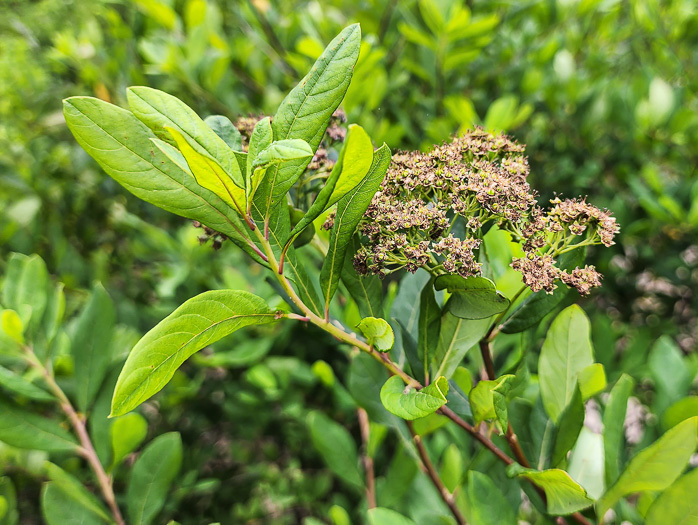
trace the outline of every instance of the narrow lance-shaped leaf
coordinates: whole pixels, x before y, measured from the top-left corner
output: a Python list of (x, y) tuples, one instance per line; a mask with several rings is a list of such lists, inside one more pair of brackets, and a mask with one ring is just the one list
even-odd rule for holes
[(234, 182), (217, 162), (207, 154), (196, 151), (186, 137), (173, 128), (166, 128), (173, 138), (189, 166), (199, 185), (213, 192), (233, 209), (237, 210), (240, 215), (244, 217), (245, 190), (237, 186)]
[(329, 303), (337, 288), (345, 255), (354, 232), (375, 194), (380, 187), (389, 166), (391, 157), (390, 149), (385, 144), (375, 151), (371, 167), (368, 173), (360, 183), (350, 192), (338, 201), (334, 224), (331, 231), (328, 252), (322, 266), (320, 278), (321, 288), (325, 302), (325, 312), (329, 311)]
[(205, 292), (187, 301), (150, 331), (138, 342), (129, 355), (117, 382), (112, 402), (112, 416), (122, 415), (133, 409), (163, 388), (186, 359), (206, 346), (247, 325), (271, 323), (275, 320), (275, 315), (261, 298), (244, 291), (231, 290)]
[(628, 400), (634, 388), (634, 379), (630, 376), (624, 373), (618, 380), (611, 391), (603, 415), (604, 430), (603, 434), (604, 448), (604, 461), (606, 486), (610, 486), (618, 479), (622, 466), (622, 456), (624, 449), (624, 425)]
[(78, 447), (78, 443), (72, 435), (55, 421), (20, 409), (0, 399), (0, 441), (18, 448), (22, 448), (49, 451), (75, 451)]
[[(275, 140), (290, 139), (302, 139), (306, 141), (314, 153), (319, 145), (331, 116), (342, 100), (351, 81), (354, 66), (358, 59), (360, 49), (361, 33), (358, 23), (344, 29), (328, 46), (302, 81), (287, 95), (273, 118), (272, 125)], [(275, 166), (270, 168), (257, 195), (258, 207), (262, 217), (267, 217), (271, 209), (284, 200), (284, 196), (301, 175), (308, 163), (307, 158)]]
[(64, 101), (64, 113), (67, 124), (77, 141), (100, 165), (114, 179), (137, 197), (170, 212), (197, 221), (225, 234), (259, 263), (267, 264), (256, 252), (241, 231), (246, 227), (234, 211), (212, 192), (199, 185), (193, 178), (174, 163), (152, 143), (153, 133), (130, 112), (100, 100), (88, 97), (73, 97)]
[(509, 300), (503, 295), (497, 291), (494, 282), (484, 277), (472, 277), (466, 278), (456, 275), (442, 275), (436, 279), (434, 285), (437, 290), (447, 289), (452, 294), (447, 306), (448, 311), (457, 317), (468, 319), (484, 319), (505, 311), (509, 305)]
[(252, 201), (257, 189), (263, 178), (266, 172), (266, 168), (259, 167), (259, 170), (255, 170), (254, 162), (260, 152), (264, 150), (273, 143), (273, 133), (270, 118), (266, 117), (257, 122), (250, 136), (247, 158), (245, 176), (245, 187), (246, 209), (248, 213), (251, 211)]
[(584, 423), (585, 411), (582, 395), (579, 385), (575, 385), (574, 393), (570, 401), (561, 414), (556, 429), (551, 462), (553, 466), (559, 465), (566, 458), (568, 453), (576, 443), (579, 435)]
[(426, 416), (435, 412), (446, 403), (449, 386), (445, 377), (438, 377), (434, 382), (420, 390), (416, 390), (410, 387), (406, 389), (405, 384), (399, 376), (391, 376), (383, 386), (380, 394), (381, 402), (388, 411), (397, 416), (407, 420), (412, 420)]
[(391, 349), (394, 343), (394, 333), (388, 322), (380, 318), (368, 317), (361, 320), (357, 327), (367, 339), (369, 344), (380, 351), (387, 351)]
[(153, 131), (162, 140), (174, 144), (172, 134), (167, 132), (165, 128), (173, 128), (180, 134), (186, 137), (191, 145), (198, 153), (208, 155), (216, 161), (236, 183), (240, 187), (244, 187), (244, 182), (232, 149), (228, 147), (224, 140), (188, 106), (178, 98), (156, 89), (140, 86), (134, 86), (127, 89), (127, 96), (130, 108), (134, 115)]
[[(441, 308), (436, 300), (433, 283), (433, 280), (429, 280), (422, 290), (420, 296), (420, 309), (418, 323), (418, 354), (420, 361), (423, 365), (426, 374), (429, 370), (429, 366), (435, 353), (439, 338), (439, 333), (441, 321)], [(429, 377), (427, 376), (424, 381), (428, 383)]]
[(521, 477), (528, 479), (543, 489), (546, 496), (548, 512), (553, 515), (568, 515), (591, 506), (594, 502), (580, 485), (571, 478), (567, 472), (559, 469), (553, 469), (538, 471), (522, 467), (515, 462), (507, 468), (507, 475)]
[(242, 152), (242, 137), (239, 131), (227, 117), (220, 115), (212, 115), (204, 119), (204, 121), (214, 132), (218, 136), (225, 142), (228, 147), (237, 152)]
[(100, 523), (110, 523), (111, 520), (106, 510), (99, 500), (90, 492), (89, 492), (81, 482), (53, 463), (46, 462), (44, 467), (48, 476), (57, 489), (63, 493), (63, 497), (68, 499), (72, 505), (76, 505), (93, 515), (101, 519)]
[(0, 365), (0, 387), (13, 393), (37, 401), (52, 401), (56, 399), (45, 390), (26, 380), (18, 374)]
[(698, 438), (698, 417), (693, 417), (682, 422), (665, 433), (660, 439), (637, 454), (630, 462), (615, 484), (609, 488), (596, 505), (597, 515), (602, 516), (623, 496), (637, 492), (650, 491), (661, 491), (671, 485), (683, 471), (696, 449)]

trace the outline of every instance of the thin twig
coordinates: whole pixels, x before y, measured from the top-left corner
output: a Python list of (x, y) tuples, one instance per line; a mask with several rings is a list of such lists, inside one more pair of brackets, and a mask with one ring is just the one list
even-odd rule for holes
[(369, 453), (370, 427), (368, 414), (362, 407), (357, 410), (362, 440), (362, 461), (364, 466), (366, 481), (366, 495), (368, 507), (370, 509), (377, 507), (376, 501), (375, 480), (373, 460)]
[(467, 525), (467, 522), (461, 511), (457, 505), (453, 495), (444, 484), (438, 472), (434, 466), (422, 441), (421, 437), (415, 431), (411, 421), (407, 421), (407, 426), (413, 438), (414, 443), (416, 447), (425, 470), (428, 476), (436, 488), (439, 494), (450, 510), (459, 525)]

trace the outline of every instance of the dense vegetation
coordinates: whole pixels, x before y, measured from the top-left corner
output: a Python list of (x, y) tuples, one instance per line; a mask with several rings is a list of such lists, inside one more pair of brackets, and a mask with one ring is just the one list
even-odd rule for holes
[[(376, 363), (321, 330), (296, 321), (249, 327), (220, 340), (185, 363), (159, 394), (128, 415), (108, 420), (110, 398), (125, 359), (140, 337), (188, 299), (208, 290), (249, 290), (275, 310), (290, 311), (277, 282), (231, 241), (140, 201), (109, 178), (72, 137), (63, 118), (61, 98), (84, 94), (128, 108), (127, 86), (144, 85), (170, 92), (203, 116), (219, 114), (234, 122), (244, 148), (262, 115), (272, 115), (336, 34), (352, 22), (361, 23), (360, 53), (350, 86), (321, 146), (328, 156), (313, 159), (312, 173), (327, 174), (358, 123), (376, 146), (425, 151), (475, 126), (506, 132), (524, 145), (539, 203), (585, 195), (588, 202), (611, 209), (622, 229), (612, 247), (588, 247), (587, 262), (604, 274), (603, 285), (581, 299), (575, 291), (560, 297), (544, 320), (493, 340), (493, 373), (475, 350), (453, 366), (451, 388), (468, 394), (473, 382), (482, 396), (487, 378), (501, 380), (488, 392), (490, 404), (469, 400), (495, 446), (509, 454), (506, 416), (491, 398), (497, 386), (526, 454), (538, 469), (566, 468), (593, 499), (616, 486), (609, 522), (658, 523), (696, 488), (695, 470), (678, 478), (695, 447), (688, 442), (698, 413), (696, 348), (698, 188), (694, 173), (698, 164), (698, 14), (693, 2), (598, 1), (513, 3), (444, 1), (282, 2), (45, 0), (4, 2), (0, 16), (0, 266), (4, 332), (0, 344), (0, 523), (69, 523), (60, 510), (82, 508), (84, 523), (110, 522), (90, 460), (100, 462), (130, 523), (332, 523), (339, 525), (367, 520), (364, 471), (368, 457), (375, 473), (377, 506), (394, 510), (418, 523), (448, 523), (455, 518), (420, 468), (421, 441), (470, 523), (509, 523), (515, 516), (541, 524), (578, 509), (595, 522), (595, 514), (581, 505), (551, 510), (524, 479), (535, 474), (508, 470), (443, 415), (432, 414), (408, 427), (382, 408), (380, 391), (387, 377)], [(567, 412), (572, 442), (542, 434), (566, 427), (545, 393), (544, 344), (566, 316), (591, 332), (580, 396)], [(429, 275), (400, 271), (370, 282), (386, 294), (380, 308), (395, 329), (394, 361), (410, 351), (407, 305), (430, 301), (423, 291)], [(623, 470), (637, 468), (638, 452), (662, 445), (680, 455), (665, 460), (681, 470), (652, 472), (653, 484), (623, 488), (616, 479)], [(516, 287), (506, 259), (519, 254), (493, 230), (489, 237), (493, 281), (511, 300)], [(94, 455), (78, 450), (55, 396), (67, 395), (93, 439)], [(368, 315), (345, 283), (331, 314), (352, 330)], [(317, 274), (331, 234), (320, 229), (324, 216), (316, 221), (315, 241), (296, 253)], [(305, 190), (294, 193), (294, 205), (306, 211), (318, 189), (310, 176)], [(47, 432), (28, 442), (21, 429), (26, 423)], [(156, 486), (154, 500), (133, 502), (149, 483)], [(152, 463), (169, 465), (154, 481)], [(371, 513), (375, 524), (399, 517)], [(463, 395), (462, 417), (473, 421)], [(445, 308), (441, 294), (434, 295), (437, 309)], [(29, 342), (31, 354), (13, 353)]]

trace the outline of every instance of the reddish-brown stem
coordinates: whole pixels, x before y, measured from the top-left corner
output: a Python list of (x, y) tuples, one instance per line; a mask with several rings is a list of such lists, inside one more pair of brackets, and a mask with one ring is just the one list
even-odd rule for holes
[(376, 507), (375, 479), (373, 461), (368, 449), (370, 436), (370, 426), (367, 412), (362, 407), (357, 410), (362, 440), (362, 461), (364, 466), (366, 481), (366, 495), (368, 508), (371, 509)]
[(438, 472), (434, 466), (422, 441), (421, 437), (415, 431), (411, 421), (406, 421), (408, 428), (412, 436), (423, 466), (426, 473), (439, 493), (441, 497), (448, 507), (459, 525), (467, 525), (467, 522), (461, 511), (457, 505), (453, 495), (444, 484)]

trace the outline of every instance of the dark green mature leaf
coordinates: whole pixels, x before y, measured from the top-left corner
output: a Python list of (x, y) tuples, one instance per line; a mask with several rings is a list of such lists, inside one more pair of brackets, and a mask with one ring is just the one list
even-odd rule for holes
[(227, 117), (220, 115), (212, 115), (204, 119), (204, 121), (226, 144), (230, 148), (235, 151), (242, 152), (242, 137), (239, 131)]
[(332, 472), (345, 482), (357, 488), (363, 488), (364, 480), (360, 469), (356, 444), (347, 430), (341, 425), (335, 422), (320, 412), (313, 411), (308, 414), (307, 421), (311, 439), (314, 446), (320, 454)]
[(606, 486), (610, 487), (617, 480), (623, 465), (622, 456), (624, 449), (624, 425), (628, 400), (634, 388), (634, 379), (630, 376), (624, 373), (616, 383), (610, 393), (603, 415), (604, 433), (603, 431), (605, 475)]
[(71, 504), (83, 510), (88, 511), (91, 515), (101, 519), (100, 523), (110, 523), (111, 519), (107, 511), (99, 500), (90, 492), (85, 487), (80, 481), (53, 463), (47, 462), (45, 465), (46, 472), (52, 483), (58, 491), (62, 492), (65, 498), (69, 500)]
[(538, 471), (522, 467), (515, 463), (508, 467), (507, 471), (509, 475), (528, 479), (543, 489), (546, 495), (548, 512), (553, 515), (568, 515), (591, 506), (594, 502), (582, 487), (571, 478), (567, 472), (559, 469), (553, 469)]
[(415, 525), (415, 522), (399, 513), (387, 508), (377, 507), (368, 510), (368, 517), (369, 525)]
[(372, 165), (368, 173), (356, 187), (338, 201), (334, 225), (330, 233), (329, 249), (321, 270), (320, 280), (326, 311), (328, 310), (330, 301), (337, 288), (345, 256), (356, 228), (375, 194), (378, 190), (384, 178), (390, 163), (391, 151), (384, 143), (374, 154)]
[(448, 378), (453, 374), (462, 361), (466, 354), (487, 332), (491, 323), (490, 319), (468, 320), (457, 317), (448, 312), (448, 305), (443, 309), (446, 310), (441, 319), (439, 341), (432, 365), (433, 374), (434, 378), (442, 375)]
[[(344, 29), (328, 46), (305, 77), (286, 97), (275, 114), (272, 123), (274, 140), (293, 139), (301, 139), (306, 141), (314, 152), (319, 145), (331, 116), (341, 102), (351, 81), (353, 70), (359, 55), (361, 36), (359, 25), (355, 24)], [(257, 194), (256, 202), (262, 217), (267, 217), (271, 209), (285, 200), (284, 196), (301, 175), (308, 163), (308, 159), (302, 159), (275, 166), (269, 169)]]
[(116, 313), (110, 297), (101, 284), (97, 284), (94, 288), (88, 302), (78, 318), (76, 328), (72, 339), (71, 350), (74, 360), (76, 384), (75, 395), (78, 408), (82, 411), (87, 411), (94, 399), (105, 376), (108, 366), (111, 361), (111, 343)]
[(469, 523), (481, 525), (516, 525), (517, 521), (515, 512), (511, 505), (499, 488), (489, 476), (480, 472), (469, 470), (467, 477), (466, 491), (465, 493), (468, 504), (466, 516)]
[(51, 401), (56, 399), (50, 393), (36, 385), (26, 380), (18, 374), (0, 365), (0, 387), (13, 393), (37, 401)]
[(505, 311), (509, 305), (509, 300), (503, 295), (497, 291), (494, 282), (484, 277), (472, 277), (466, 278), (456, 275), (442, 275), (436, 278), (434, 285), (437, 290), (447, 289), (452, 295), (447, 304), (448, 311), (457, 317), (467, 319), (484, 319)]
[(177, 98), (162, 91), (144, 86), (134, 86), (127, 89), (127, 96), (130, 108), (134, 115), (153, 131), (161, 139), (174, 145), (171, 135), (165, 128), (172, 128), (187, 139), (198, 153), (208, 155), (218, 163), (235, 182), (237, 186), (244, 187), (244, 181), (233, 152), (221, 137), (208, 125), (189, 107)]
[(418, 323), (421, 291), (426, 283), (430, 280), (430, 275), (424, 270), (420, 269), (414, 274), (408, 272), (401, 280), (396, 297), (392, 304), (391, 312), (391, 316), (401, 323), (405, 330), (412, 335), (416, 342), (418, 335)]
[[(564, 299), (570, 290), (566, 285), (560, 284), (551, 295), (543, 291), (535, 292), (522, 302), (503, 324), (500, 330), (504, 333), (518, 333), (528, 329), (540, 322), (544, 317), (558, 306)], [(558, 262), (560, 268), (571, 270), (583, 264), (585, 256), (585, 249), (577, 249), (561, 255)]]
[(368, 317), (361, 320), (357, 328), (366, 338), (369, 345), (380, 351), (389, 351), (393, 346), (395, 339), (393, 331), (388, 322), (380, 318)]
[(580, 307), (572, 305), (561, 312), (555, 319), (550, 327), (540, 353), (539, 366), (539, 378), (542, 398), (546, 411), (553, 421), (557, 422), (563, 410), (569, 403), (575, 391), (575, 387), (578, 383), (578, 376), (581, 371), (592, 364), (594, 360), (590, 334), (590, 326), (588, 318)]
[(645, 525), (663, 525), (667, 524), (678, 525), (698, 525), (698, 485), (698, 469), (694, 469), (677, 480), (658, 497), (649, 509), (645, 518)]
[(184, 361), (197, 351), (244, 326), (275, 322), (275, 315), (261, 298), (244, 291), (231, 290), (205, 292), (187, 301), (145, 335), (132, 350), (119, 377), (112, 402), (112, 416), (122, 415), (130, 411), (164, 387)]
[(438, 377), (434, 382), (420, 390), (416, 390), (412, 388), (407, 388), (401, 378), (397, 376), (391, 376), (383, 386), (380, 393), (381, 401), (387, 410), (397, 416), (407, 420), (412, 420), (423, 417), (433, 413), (446, 403), (449, 386), (446, 377)]
[(169, 488), (179, 472), (182, 460), (182, 444), (180, 435), (175, 432), (169, 432), (158, 437), (148, 444), (133, 466), (127, 490), (127, 509), (130, 522), (134, 525), (148, 525), (152, 522), (164, 505)]
[(257, 262), (266, 264), (253, 250), (242, 232), (245, 227), (239, 216), (212, 192), (200, 186), (193, 178), (174, 163), (152, 143), (153, 133), (130, 112), (100, 100), (88, 97), (72, 97), (64, 101), (64, 114), (69, 128), (78, 142), (100, 165), (115, 180), (140, 199), (183, 217), (196, 220), (226, 235)]
[(0, 441), (15, 447), (48, 451), (75, 451), (79, 445), (73, 436), (55, 421), (23, 410), (5, 401), (0, 399)]
[(418, 323), (418, 355), (425, 371), (429, 370), (429, 366), (433, 359), (439, 340), (439, 333), (441, 321), (441, 308), (436, 300), (432, 279), (424, 287), (420, 295), (420, 309)]
[(581, 392), (579, 385), (576, 384), (572, 398), (561, 414), (556, 427), (556, 431), (553, 448), (551, 463), (553, 466), (557, 466), (567, 457), (567, 453), (572, 449), (576, 442), (584, 423), (585, 410)]
[(352, 238), (353, 250), (347, 252), (341, 274), (341, 278), (347, 290), (356, 303), (361, 317), (381, 317), (383, 314), (383, 292), (381, 280), (378, 276), (373, 275), (363, 276), (357, 274), (352, 263), (353, 255), (360, 244), (359, 237), (355, 234)]
[(44, 485), (41, 496), (41, 507), (46, 525), (102, 525), (111, 523), (111, 520), (106, 519), (98, 514), (91, 508), (84, 506), (80, 500), (76, 499), (74, 494), (69, 491), (64, 490), (57, 482), (49, 482)]
[(626, 495), (638, 492), (664, 490), (674, 482), (684, 470), (688, 462), (695, 451), (698, 440), (698, 417), (693, 417), (682, 422), (665, 433), (660, 439), (637, 454), (630, 462), (614, 485), (609, 488), (596, 505), (597, 515), (602, 516), (620, 499)]

